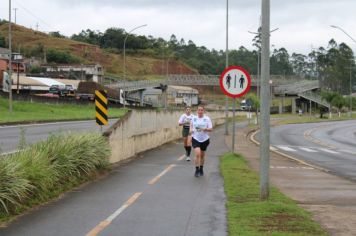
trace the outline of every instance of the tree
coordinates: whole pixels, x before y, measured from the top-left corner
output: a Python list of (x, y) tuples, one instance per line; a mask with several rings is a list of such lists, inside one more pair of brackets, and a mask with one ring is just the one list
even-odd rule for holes
[(53, 36), (51, 37), (62, 38), (67, 38), (58, 31), (52, 31), (54, 32), (49, 32), (49, 35)]
[(342, 108), (346, 103), (345, 99), (339, 93), (335, 92), (322, 91), (321, 95), (323, 99), (324, 99), (332, 106), (337, 108), (338, 109), (338, 113), (339, 117), (341, 116), (340, 112)]
[(307, 56), (297, 53), (293, 53), (291, 59), (291, 65), (293, 69), (294, 74), (295, 74), (303, 78), (307, 77), (308, 75), (308, 69)]
[(271, 64), (271, 72), (272, 74), (283, 75), (288, 75), (293, 74), (293, 69), (289, 60), (290, 57), (288, 51), (284, 48), (280, 48), (279, 50), (275, 49), (273, 52), (270, 60)]
[(64, 64), (75, 63), (79, 63), (80, 61), (79, 59), (71, 55), (69, 52), (61, 51), (54, 49), (49, 49), (47, 52), (47, 59), (48, 63), (55, 63)]
[(345, 99), (339, 94), (338, 94), (332, 99), (331, 104), (338, 109), (338, 114), (340, 118), (341, 115), (341, 111), (342, 107), (346, 104)]

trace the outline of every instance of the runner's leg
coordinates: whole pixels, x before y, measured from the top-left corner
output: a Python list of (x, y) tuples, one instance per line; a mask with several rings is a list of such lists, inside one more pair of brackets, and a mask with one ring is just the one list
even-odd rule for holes
[(199, 172), (200, 174), (199, 170), (201, 161), (201, 151), (200, 147), (196, 147), (195, 149), (194, 147), (195, 157), (195, 164), (196, 168), (195, 173), (195, 177), (199, 177)]
[(190, 135), (188, 135), (187, 140), (187, 149), (188, 157), (190, 157), (192, 146), (192, 136)]
[(205, 158), (205, 151), (201, 151), (200, 162), (199, 172), (200, 176), (203, 176), (204, 175), (203, 166), (204, 168)]

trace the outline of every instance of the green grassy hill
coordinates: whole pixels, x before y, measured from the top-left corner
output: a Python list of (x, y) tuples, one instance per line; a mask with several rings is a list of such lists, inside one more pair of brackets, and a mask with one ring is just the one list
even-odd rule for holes
[[(48, 56), (50, 52), (54, 52), (69, 56), (73, 62), (86, 64), (91, 63), (98, 63), (103, 65), (106, 74), (118, 77), (123, 76), (123, 57), (122, 53), (113, 53), (108, 50), (104, 50), (97, 46), (72, 40), (67, 38), (60, 38), (49, 35), (45, 33), (26, 28), (19, 25), (13, 25), (13, 52), (21, 51), (22, 54), (28, 57), (34, 56), (43, 60), (45, 58), (45, 54)], [(148, 79), (158, 77), (167, 73), (167, 63), (168, 65), (168, 73), (172, 74), (176, 73), (191, 74), (196, 74), (197, 70), (191, 68), (185, 64), (174, 59), (167, 60), (168, 62), (159, 58), (156, 58), (144, 52), (136, 53), (126, 53), (127, 75), (133, 79), (140, 79), (144, 78)], [(0, 35), (8, 41), (8, 23), (3, 23), (0, 27)]]

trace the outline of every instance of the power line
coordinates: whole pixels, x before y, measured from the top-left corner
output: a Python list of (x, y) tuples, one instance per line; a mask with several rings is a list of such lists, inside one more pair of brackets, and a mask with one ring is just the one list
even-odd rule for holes
[(45, 21), (44, 20), (33, 13), (28, 9), (16, 0), (15, 1), (17, 4), (18, 5), (25, 11), (33, 17), (39, 20), (40, 21), (50, 29), (54, 28)]

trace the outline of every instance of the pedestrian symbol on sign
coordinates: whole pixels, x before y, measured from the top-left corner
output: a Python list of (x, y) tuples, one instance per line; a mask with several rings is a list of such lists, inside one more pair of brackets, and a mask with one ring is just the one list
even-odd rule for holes
[(229, 96), (235, 98), (240, 97), (244, 95), (249, 91), (251, 84), (251, 79), (249, 73), (243, 68), (239, 66), (232, 66), (228, 68), (221, 74), (220, 79), (220, 85), (224, 93)]
[(240, 83), (240, 88), (243, 89), (244, 88), (244, 84), (245, 80), (242, 74), (241, 77), (239, 81)]
[(229, 73), (226, 79), (226, 84), (228, 87), (229, 89), (231, 85), (231, 77)]

